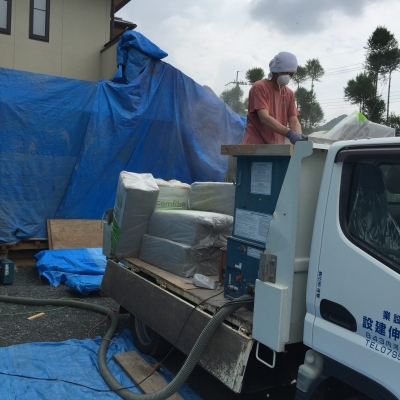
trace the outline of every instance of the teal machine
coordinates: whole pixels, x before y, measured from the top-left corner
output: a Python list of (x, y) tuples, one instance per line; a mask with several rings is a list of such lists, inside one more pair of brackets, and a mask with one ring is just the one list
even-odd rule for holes
[(14, 263), (10, 260), (6, 258), (0, 258), (0, 283), (3, 284), (12, 284), (14, 280)]
[[(233, 299), (253, 291), (258, 274), (260, 259), (260, 254), (264, 251), (266, 239), (269, 227), (290, 160), (290, 155), (289, 151), (286, 156), (270, 155), (253, 155), (235, 154), (237, 161), (235, 200), (235, 208), (233, 234), (227, 240), (227, 248), (224, 285), (225, 297)], [(269, 145), (264, 153), (268, 154), (268, 148), (271, 154), (277, 153), (275, 146), (288, 149), (290, 145)]]

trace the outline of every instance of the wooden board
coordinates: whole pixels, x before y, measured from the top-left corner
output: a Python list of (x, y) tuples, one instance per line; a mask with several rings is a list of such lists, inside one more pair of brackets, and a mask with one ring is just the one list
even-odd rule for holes
[(103, 222), (100, 220), (86, 220), (82, 219), (78, 220), (74, 219), (50, 219), (52, 220), (47, 220), (48, 244), (50, 250), (57, 249), (89, 248), (101, 248), (103, 241), (103, 231), (102, 226)]
[[(116, 362), (133, 382), (135, 384), (140, 382), (152, 373), (153, 369), (136, 351), (130, 351), (130, 352), (115, 354), (113, 357)], [(167, 384), (167, 383), (156, 370), (152, 375), (140, 384), (139, 387), (144, 393), (154, 393), (164, 388)], [(184, 400), (179, 394), (176, 393), (169, 397), (169, 399), (174, 400)]]
[(263, 144), (255, 145), (221, 145), (221, 155), (227, 155), (236, 156), (241, 155), (280, 156), (291, 156), (294, 150), (294, 146), (290, 144)]
[(133, 267), (137, 267), (155, 278), (161, 278), (166, 281), (178, 287), (184, 291), (197, 288), (192, 282), (192, 278), (183, 278), (150, 264), (143, 261), (138, 258), (126, 258), (121, 262), (128, 261)]

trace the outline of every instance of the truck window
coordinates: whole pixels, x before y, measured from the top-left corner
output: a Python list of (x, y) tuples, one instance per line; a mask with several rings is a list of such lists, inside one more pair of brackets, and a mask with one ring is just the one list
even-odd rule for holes
[[(370, 254), (374, 256), (400, 272), (400, 164), (399, 160), (390, 161), (370, 160), (351, 163), (351, 179), (348, 179), (348, 189), (346, 221), (347, 236), (356, 244)], [(341, 190), (346, 189), (342, 186)]]

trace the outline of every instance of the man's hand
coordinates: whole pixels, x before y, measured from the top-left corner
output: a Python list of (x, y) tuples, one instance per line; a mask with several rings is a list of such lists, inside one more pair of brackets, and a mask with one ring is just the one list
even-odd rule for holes
[(297, 141), (302, 140), (306, 138), (306, 136), (293, 131), (294, 130), (289, 130), (289, 131), (286, 135), (286, 137), (290, 140), (291, 144), (293, 144), (294, 145)]

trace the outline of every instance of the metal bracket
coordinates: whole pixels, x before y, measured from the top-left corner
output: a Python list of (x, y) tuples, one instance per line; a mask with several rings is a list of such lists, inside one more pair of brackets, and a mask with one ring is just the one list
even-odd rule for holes
[(258, 354), (259, 350), (259, 346), (260, 342), (257, 342), (256, 351), (256, 355), (255, 353), (257, 360), (258, 360), (265, 365), (270, 368), (273, 369), (275, 368), (276, 357), (276, 353), (275, 351), (271, 349), (271, 350), (273, 353), (273, 359), (272, 364), (269, 364), (260, 358)]
[(240, 325), (238, 329), (239, 331), (239, 332), (243, 333), (247, 335), (250, 335), (252, 333), (252, 329), (247, 325), (245, 324), (241, 324), (243, 325)]
[(258, 279), (264, 282), (267, 282), (276, 283), (276, 276), (277, 260), (277, 256), (274, 255), (261, 253), (260, 256), (260, 261), (259, 268)]
[(237, 187), (241, 185), (241, 171), (239, 171), (239, 178), (238, 182), (235, 182), (233, 179), (233, 185)]

